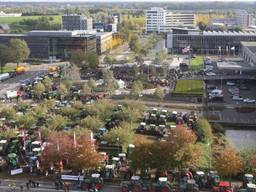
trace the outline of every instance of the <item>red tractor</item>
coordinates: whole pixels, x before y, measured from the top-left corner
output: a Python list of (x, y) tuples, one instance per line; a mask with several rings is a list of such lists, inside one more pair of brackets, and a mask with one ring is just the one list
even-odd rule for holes
[(231, 186), (230, 182), (222, 181), (217, 184), (219, 185), (213, 187), (212, 190), (212, 192), (233, 192), (232, 186)]

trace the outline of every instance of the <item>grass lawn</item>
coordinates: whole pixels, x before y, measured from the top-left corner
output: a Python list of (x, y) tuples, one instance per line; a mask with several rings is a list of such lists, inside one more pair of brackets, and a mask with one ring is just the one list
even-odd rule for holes
[(194, 58), (192, 58), (191, 62), (190, 69), (195, 70), (199, 70), (203, 69), (204, 59), (202, 56), (197, 56)]
[[(21, 21), (25, 19), (36, 19), (42, 16), (22, 16), (20, 17), (0, 17), (0, 23), (3, 24), (13, 24), (13, 23)], [(47, 15), (46, 17), (52, 17), (53, 19), (53, 21), (51, 22), (56, 23), (61, 21), (61, 15), (49, 15), (49, 16)]]
[[(4, 65), (3, 72), (4, 73), (6, 73), (15, 71), (16, 66), (12, 65), (6, 65), (5, 67)], [(0, 72), (1, 72), (1, 71), (0, 70)]]
[(198, 95), (202, 95), (203, 93), (203, 81), (201, 80), (177, 80), (176, 86), (174, 92), (176, 94), (184, 94), (188, 95), (186, 94)]

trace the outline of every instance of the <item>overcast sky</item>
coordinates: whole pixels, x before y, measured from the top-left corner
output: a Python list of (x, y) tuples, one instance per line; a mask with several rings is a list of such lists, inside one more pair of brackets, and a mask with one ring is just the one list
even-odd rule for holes
[(255, 2), (256, 0), (0, 0), (0, 2), (14, 1), (18, 1), (20, 2), (24, 1), (35, 2), (42, 2), (40, 1), (47, 2), (51, 2), (55, 1), (62, 2), (71, 2), (69, 3), (76, 2), (110, 2), (146, 2), (166, 2), (214, 2), (218, 1), (227, 2)]

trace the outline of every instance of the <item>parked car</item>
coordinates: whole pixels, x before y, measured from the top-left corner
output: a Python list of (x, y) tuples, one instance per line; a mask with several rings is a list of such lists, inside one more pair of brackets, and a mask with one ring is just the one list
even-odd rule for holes
[(216, 74), (217, 73), (209, 72), (205, 74), (208, 76), (215, 76)]
[(255, 101), (256, 100), (247, 98), (242, 101), (245, 103), (255, 103)]
[(230, 81), (227, 81), (226, 85), (231, 86), (235, 86), (235, 83)]
[(239, 96), (235, 96), (235, 94), (232, 98), (233, 101), (242, 101), (245, 100), (241, 97)]

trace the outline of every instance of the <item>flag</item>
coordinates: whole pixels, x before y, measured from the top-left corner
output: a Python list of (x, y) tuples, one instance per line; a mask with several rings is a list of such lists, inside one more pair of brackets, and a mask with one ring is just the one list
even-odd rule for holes
[(38, 140), (40, 143), (40, 147), (42, 144), (42, 140), (41, 133), (41, 129), (39, 127), (38, 132)]
[(232, 49), (231, 50), (235, 51), (233, 50), (235, 50), (235, 46), (234, 46), (230, 48)]
[(74, 142), (73, 140), (74, 144), (75, 149), (77, 146), (76, 133), (74, 132), (73, 138)]
[(190, 46), (188, 46), (184, 48), (183, 47), (182, 51), (183, 55), (185, 53), (188, 53), (190, 50)]

